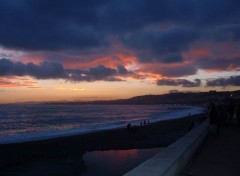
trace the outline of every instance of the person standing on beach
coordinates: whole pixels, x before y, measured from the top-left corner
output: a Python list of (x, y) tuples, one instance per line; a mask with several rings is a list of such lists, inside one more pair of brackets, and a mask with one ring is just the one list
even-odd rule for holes
[(216, 130), (216, 134), (219, 135), (219, 131), (218, 120), (218, 112), (214, 103), (211, 103), (210, 107), (209, 120), (210, 128), (214, 130)]

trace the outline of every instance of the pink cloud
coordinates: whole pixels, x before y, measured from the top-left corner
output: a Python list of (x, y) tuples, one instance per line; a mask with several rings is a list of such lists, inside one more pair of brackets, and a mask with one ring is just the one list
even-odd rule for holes
[(31, 81), (26, 78), (22, 79), (24, 78), (14, 77), (10, 77), (6, 78), (0, 78), (0, 87), (5, 88), (22, 88), (20, 87), (29, 88), (40, 88), (37, 83), (38, 82), (32, 81)]

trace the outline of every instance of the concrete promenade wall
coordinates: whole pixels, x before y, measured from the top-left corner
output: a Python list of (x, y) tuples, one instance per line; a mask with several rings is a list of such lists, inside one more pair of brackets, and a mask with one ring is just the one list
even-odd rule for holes
[(193, 156), (203, 141), (205, 137), (207, 134), (208, 125), (208, 121), (203, 122), (203, 123), (196, 127), (191, 131), (179, 139), (151, 158), (147, 160), (135, 168), (124, 175), (125, 176), (177, 176), (184, 168)]

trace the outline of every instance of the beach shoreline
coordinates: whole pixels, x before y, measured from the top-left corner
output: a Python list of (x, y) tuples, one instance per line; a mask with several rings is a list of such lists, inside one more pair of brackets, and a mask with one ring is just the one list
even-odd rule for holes
[[(96, 125), (92, 126), (91, 125), (90, 121), (86, 122), (83, 121), (79, 122), (80, 118), (86, 119), (81, 116), (77, 117), (73, 114), (74, 120), (78, 120), (75, 127), (74, 121), (68, 120), (66, 121), (72, 123), (72, 127), (64, 128), (65, 123), (61, 123), (64, 119), (63, 117), (60, 117), (60, 123), (59, 127), (64, 127), (60, 130), (59, 128), (54, 127), (54, 124), (48, 126), (43, 128), (44, 124), (42, 122), (51, 117), (45, 115), (42, 117), (36, 117), (39, 121), (32, 121), (32, 119), (28, 117), (26, 123), (22, 125), (27, 125), (25, 131), (21, 132), (22, 129), (15, 128), (18, 124), (11, 123), (4, 126), (2, 127), (7, 129), (1, 131), (0, 140), (0, 145), (5, 144), (27, 142), (43, 140), (61, 137), (66, 137), (74, 135), (79, 135), (108, 130), (120, 128), (125, 128), (127, 123), (131, 123), (131, 125), (138, 126), (145, 121), (151, 121), (151, 123), (167, 120), (181, 118), (189, 114), (193, 115), (202, 112), (203, 109), (199, 107), (193, 107), (189, 106), (181, 107), (170, 107), (166, 109), (167, 114), (160, 109), (160, 113), (154, 112), (154, 116), (153, 114), (146, 115), (148, 116), (142, 119), (141, 114), (134, 115), (132, 120), (125, 117), (129, 114), (128, 113), (136, 111), (133, 108), (130, 112), (124, 114), (125, 118), (123, 118), (124, 120), (119, 122), (115, 121), (107, 122), (109, 121), (98, 121)], [(37, 123), (36, 129), (38, 130), (34, 130), (30, 127), (32, 123)], [(87, 113), (86, 116), (94, 117), (94, 115)], [(57, 119), (52, 117), (56, 123), (57, 123)], [(9, 129), (5, 127), (9, 124)], [(3, 120), (2, 120), (4, 124), (7, 123)], [(96, 109), (92, 109), (90, 110), (96, 111)], [(85, 113), (80, 111), (79, 113)], [(118, 114), (112, 114), (116, 116)], [(15, 111), (14, 107), (12, 110)], [(6, 118), (7, 122), (9, 119)], [(83, 125), (78, 126), (82, 123)], [(105, 117), (103, 114), (103, 119)], [(41, 109), (41, 107), (36, 107), (39, 108)], [(5, 119), (4, 117), (1, 118)], [(72, 110), (75, 111), (75, 109)], [(152, 111), (152, 109), (149, 110)], [(13, 130), (10, 129), (13, 128)]]
[[(0, 168), (3, 173), (10, 170), (19, 164), (39, 160), (53, 160), (57, 161), (66, 160), (66, 158), (78, 163), (75, 169), (73, 167), (74, 172), (82, 173), (85, 169), (84, 162), (82, 159), (83, 154), (88, 151), (114, 150), (135, 149), (165, 147), (173, 142), (188, 132), (194, 124), (196, 122), (203, 118), (205, 114), (203, 112), (202, 114), (194, 115), (187, 117), (172, 120), (166, 120), (152, 123), (141, 126), (136, 126), (135, 131), (130, 131), (126, 128), (121, 128), (111, 129), (82, 134), (78, 134), (67, 136), (63, 136), (54, 138), (35, 141), (31, 141), (18, 143), (4, 144), (0, 144)], [(77, 164), (72, 164), (70, 165), (74, 166)]]

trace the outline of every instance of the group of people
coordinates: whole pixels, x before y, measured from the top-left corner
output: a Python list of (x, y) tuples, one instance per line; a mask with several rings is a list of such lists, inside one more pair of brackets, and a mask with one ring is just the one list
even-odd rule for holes
[(134, 125), (133, 127), (130, 122), (129, 124), (128, 122), (127, 126), (127, 130), (130, 132), (132, 132), (136, 131), (137, 127)]
[[(130, 123), (127, 124), (127, 129), (129, 132), (133, 132), (137, 130), (137, 126), (135, 125), (133, 125)], [(149, 120), (145, 120), (140, 122), (140, 126), (146, 125), (151, 123), (150, 122)]]
[(150, 121), (149, 120), (145, 120), (140, 122), (140, 126), (142, 126), (150, 123)]
[(228, 121), (230, 122), (234, 120), (235, 117), (236, 119), (238, 124), (240, 125), (240, 106), (235, 104), (233, 100), (231, 100), (228, 105), (220, 105), (217, 107), (215, 103), (211, 103), (209, 109), (209, 120), (210, 128), (211, 128), (215, 129), (217, 136), (219, 133), (219, 125), (220, 121)]

